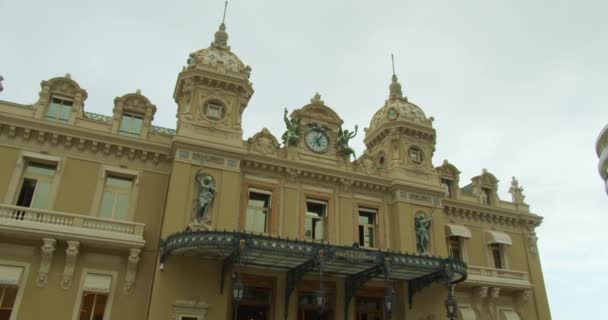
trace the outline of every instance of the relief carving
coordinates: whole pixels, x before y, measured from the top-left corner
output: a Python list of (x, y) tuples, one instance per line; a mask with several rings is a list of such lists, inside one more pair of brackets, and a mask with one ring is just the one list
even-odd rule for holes
[(128, 258), (127, 271), (125, 277), (125, 281), (123, 291), (127, 294), (131, 292), (134, 286), (137, 272), (137, 267), (140, 260), (140, 256), (141, 250), (139, 249), (130, 249)]
[(273, 136), (267, 128), (264, 128), (247, 141), (251, 150), (262, 154), (267, 155), (275, 156), (277, 153), (277, 151), (280, 147), (278, 140)]
[(64, 269), (62, 277), (61, 286), (63, 289), (67, 289), (71, 286), (78, 254), (79, 254), (79, 247), (80, 243), (77, 241), (67, 241), (68, 247), (66, 250), (66, 260)]
[(530, 291), (526, 290), (525, 291), (521, 291), (515, 294), (514, 299), (514, 304), (515, 310), (522, 320), (523, 319), (527, 319), (526, 316), (526, 310), (528, 303), (530, 299)]
[(45, 287), (48, 281), (48, 276), (52, 263), (53, 255), (56, 249), (56, 240), (51, 238), (43, 238), (43, 244), (41, 248), (41, 261), (36, 281), (37, 287)]

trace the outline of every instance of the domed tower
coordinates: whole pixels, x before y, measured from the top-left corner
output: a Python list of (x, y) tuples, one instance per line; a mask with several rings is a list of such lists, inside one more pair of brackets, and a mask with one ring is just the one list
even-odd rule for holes
[(436, 133), (432, 125), (433, 117), (427, 117), (420, 107), (408, 101), (407, 97), (403, 96), (401, 85), (398, 81), (397, 76), (393, 73), (392, 82), (389, 88), (390, 94), (384, 105), (374, 115), (366, 132), (364, 140), (367, 148), (366, 154), (376, 159), (377, 165), (382, 168), (386, 168), (393, 179), (409, 183), (414, 182), (437, 186), (437, 175), (432, 164), (432, 157), (435, 149)]
[(231, 50), (227, 44), (228, 35), (223, 21), (215, 35), (215, 39), (208, 48), (191, 53), (188, 58), (187, 64), (179, 74), (174, 93), (174, 99), (178, 105), (177, 118), (177, 139), (196, 141), (197, 144), (220, 145), (231, 147), (242, 147), (242, 134), (241, 117), (254, 91), (249, 80), (251, 68), (243, 63)]

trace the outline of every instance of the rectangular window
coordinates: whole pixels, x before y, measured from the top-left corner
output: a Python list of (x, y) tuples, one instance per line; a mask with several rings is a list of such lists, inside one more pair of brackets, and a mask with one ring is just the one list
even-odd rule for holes
[(96, 274), (86, 274), (81, 295), (81, 300), (78, 320), (103, 320), (107, 312), (106, 308), (110, 291), (112, 280), (112, 276), (108, 275)]
[(452, 180), (443, 178), (441, 180), (442, 189), (443, 187), (446, 198), (451, 198), (452, 196)]
[(323, 240), (325, 235), (324, 232), (325, 227), (324, 223), (327, 213), (327, 202), (315, 200), (307, 199), (306, 204), (305, 226), (305, 230), (304, 235), (306, 239), (311, 240)]
[(124, 112), (122, 118), (120, 126), (119, 134), (129, 136), (139, 136), (141, 132), (143, 121), (143, 115), (139, 114)]
[(13, 310), (19, 286), (13, 285), (8, 285), (0, 284), (0, 319), (10, 319), (11, 314)]
[(497, 243), (492, 243), (494, 244), (490, 244), (491, 253), (494, 264), (494, 268), (499, 269), (504, 269), (504, 261), (503, 256), (502, 249), (501, 245)]
[(126, 220), (128, 217), (131, 192), (133, 184), (133, 179), (117, 176), (108, 175), (106, 178), (101, 201), (99, 216), (105, 218), (120, 220)]
[(452, 259), (461, 261), (463, 260), (462, 249), (462, 237), (450, 236), (448, 239), (449, 252), (450, 256)]
[(482, 204), (487, 205), (491, 205), (491, 193), (492, 195), (491, 189), (483, 187), (481, 189), (481, 196)]
[(56, 97), (52, 97), (47, 110), (46, 118), (53, 121), (64, 122), (64, 123), (68, 121), (72, 110), (73, 102), (69, 100), (61, 99)]
[(47, 208), (48, 198), (50, 191), (53, 178), (56, 170), (56, 166), (37, 163), (28, 163), (24, 172), (19, 194), (17, 200), (16, 205), (24, 207), (29, 207), (41, 209)]
[(245, 226), (245, 230), (262, 233), (267, 233), (269, 230), (271, 207), (271, 192), (252, 188), (249, 188), (248, 202), (247, 206)]
[(358, 216), (358, 242), (361, 247), (371, 248), (375, 247), (375, 229), (376, 223), (377, 211), (372, 209), (360, 208)]
[(11, 315), (14, 311), (19, 289), (19, 285), (24, 268), (23, 267), (6, 265), (0, 265), (0, 320), (11, 319)]
[(222, 119), (222, 106), (217, 104), (216, 104), (211, 103), (207, 104), (206, 116), (212, 119), (218, 120)]

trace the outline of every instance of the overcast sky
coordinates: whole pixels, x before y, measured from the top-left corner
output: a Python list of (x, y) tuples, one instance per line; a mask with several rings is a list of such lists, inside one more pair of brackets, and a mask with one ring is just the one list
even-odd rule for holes
[[(540, 251), (553, 319), (594, 319), (605, 312), (603, 296), (608, 285), (608, 257), (606, 237), (608, 199), (598, 172), (594, 146), (598, 133), (608, 122), (608, 1), (519, 0), (501, 1), (346, 1), (260, 1), (230, 0), (226, 22), (233, 52), (253, 68), (251, 79), (256, 91), (243, 116), (244, 140), (266, 126), (279, 138), (283, 130), (282, 110), (303, 107), (316, 91), (344, 119), (345, 127), (366, 126), (387, 97), (391, 73), (390, 52), (396, 55), (396, 70), (407, 97), (436, 119), (437, 149), (433, 161), (438, 166), (446, 158), (461, 170), (461, 187), (485, 167), (499, 178), (499, 197), (507, 200), (510, 176), (518, 177), (533, 211), (546, 219), (538, 230)], [(88, 93), (85, 110), (111, 116), (114, 98), (139, 89), (159, 108), (153, 123), (174, 129), (176, 105), (171, 97), (178, 73), (185, 64), (189, 53), (208, 46), (222, 17), (223, 0), (137, 1), (115, 0), (93, 1), (56, 1), (0, 0), (0, 73), (5, 79), (0, 99), (29, 104), (37, 101), (40, 81), (69, 73)], [(364, 149), (361, 134), (353, 140), (358, 154)]]

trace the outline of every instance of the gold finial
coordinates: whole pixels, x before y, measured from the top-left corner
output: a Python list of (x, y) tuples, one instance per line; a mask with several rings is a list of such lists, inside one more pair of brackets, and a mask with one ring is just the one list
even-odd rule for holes
[(228, 2), (227, 0), (225, 2), (225, 6), (223, 15), (222, 24), (224, 24), (226, 15), (227, 8)]

